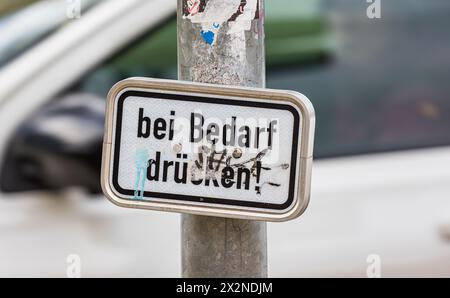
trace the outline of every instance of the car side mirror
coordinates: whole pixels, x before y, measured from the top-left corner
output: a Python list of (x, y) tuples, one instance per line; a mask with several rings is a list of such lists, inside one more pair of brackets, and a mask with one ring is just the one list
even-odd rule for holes
[(44, 106), (24, 123), (20, 125), (11, 139), (1, 165), (0, 180), (0, 190), (7, 193), (16, 192), (42, 190), (60, 190), (67, 187), (82, 187), (93, 193), (99, 193), (101, 189), (99, 179), (100, 175), (104, 117), (104, 99), (90, 94), (79, 93), (64, 96), (49, 103)]

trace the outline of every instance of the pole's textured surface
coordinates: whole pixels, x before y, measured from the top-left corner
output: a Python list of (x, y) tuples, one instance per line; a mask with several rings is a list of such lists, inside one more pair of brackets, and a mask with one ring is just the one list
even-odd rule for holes
[[(180, 80), (240, 86), (265, 87), (264, 14), (263, 0), (178, 0), (178, 68)], [(261, 222), (190, 215), (182, 215), (182, 277), (267, 277), (267, 240), (266, 223)]]

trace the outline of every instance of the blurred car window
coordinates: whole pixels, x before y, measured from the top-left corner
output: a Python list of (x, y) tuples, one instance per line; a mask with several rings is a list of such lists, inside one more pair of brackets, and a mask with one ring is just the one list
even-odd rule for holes
[(335, 44), (332, 61), (326, 67), (308, 68), (293, 67), (268, 71), (268, 87), (294, 89), (305, 93), (313, 101), (317, 114), (317, 126), (315, 155), (321, 157), (365, 153), (443, 145), (450, 144), (450, 90), (450, 40), (447, 33), (450, 23), (450, 0), (409, 0), (381, 1), (381, 19), (369, 19), (366, 14), (367, 5), (366, 1), (330, 0), (321, 2), (320, 14), (327, 19), (330, 33)]
[[(382, 1), (382, 19), (369, 19), (366, 14), (368, 5), (366, 1), (352, 0), (310, 0), (298, 1), (278, 0), (267, 1), (266, 10), (267, 70), (267, 85), (271, 88), (298, 90), (308, 96), (315, 105), (317, 117), (315, 157), (328, 157), (424, 147), (450, 144), (450, 55), (450, 40), (447, 32), (450, 25), (450, 0), (408, 0)], [(93, 93), (105, 97), (109, 89), (115, 82), (130, 76), (144, 76), (176, 79), (176, 24), (173, 20), (143, 37), (93, 71), (70, 91)]]
[[(0, 4), (0, 37), (2, 41), (0, 44), (0, 68), (37, 44), (63, 26), (70, 22), (70, 18), (67, 15), (69, 7), (66, 1), (56, 0), (43, 0), (39, 1), (21, 0), (10, 1)], [(85, 0), (80, 7), (80, 13), (86, 12), (96, 4), (100, 0)]]

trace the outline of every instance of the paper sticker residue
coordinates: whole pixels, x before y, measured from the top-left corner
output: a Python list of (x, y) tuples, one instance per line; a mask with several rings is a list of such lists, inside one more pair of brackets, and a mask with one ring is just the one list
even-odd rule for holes
[(219, 29), (224, 23), (228, 23), (229, 27), (227, 34), (240, 33), (251, 29), (251, 22), (258, 17), (258, 0), (208, 0), (188, 0), (183, 8), (184, 10), (184, 18), (189, 20), (193, 23), (201, 24), (201, 34), (204, 40), (207, 44), (212, 45), (215, 43), (215, 38)]

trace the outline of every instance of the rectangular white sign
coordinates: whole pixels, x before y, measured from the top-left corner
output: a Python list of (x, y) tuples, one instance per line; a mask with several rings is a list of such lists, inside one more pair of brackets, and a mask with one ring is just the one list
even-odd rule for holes
[(299, 93), (260, 89), (234, 88), (174, 81), (142, 79), (130, 79), (118, 83), (110, 92), (108, 102), (103, 162), (102, 183), (106, 196), (119, 206), (238, 218), (280, 221), (295, 218), (303, 212), (309, 199), (310, 176), (312, 157), (312, 143), (314, 124), (314, 113), (309, 100)]

